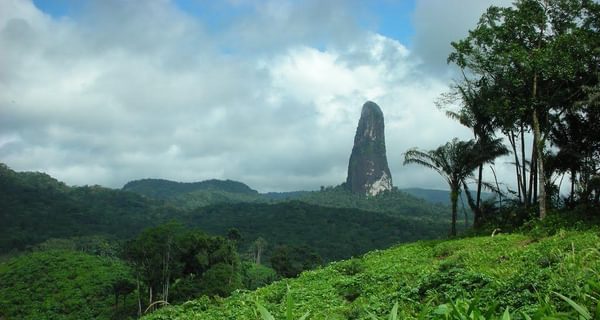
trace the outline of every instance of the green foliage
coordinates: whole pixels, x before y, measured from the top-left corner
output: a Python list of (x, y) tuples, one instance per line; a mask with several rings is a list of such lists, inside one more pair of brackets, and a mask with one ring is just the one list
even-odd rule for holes
[(138, 237), (128, 242), (124, 251), (125, 258), (132, 264), (137, 276), (143, 283), (144, 287), (148, 289), (149, 303), (160, 300), (171, 302), (183, 302), (200, 295), (219, 296), (227, 296), (233, 291), (242, 287), (240, 272), (240, 262), (233, 243), (221, 237), (209, 236), (198, 230), (186, 230), (182, 225), (175, 223), (171, 223), (144, 230)]
[[(367, 211), (386, 213), (390, 215), (406, 217), (406, 218), (418, 216), (424, 219), (434, 218), (437, 219), (448, 219), (447, 214), (451, 213), (449, 207), (441, 204), (432, 203), (403, 191), (394, 188), (393, 190), (380, 193), (375, 196), (366, 196), (354, 194), (342, 186), (324, 188), (317, 192), (308, 192), (297, 198), (300, 201), (320, 206), (339, 208), (354, 208)], [(446, 197), (450, 194), (445, 191)]]
[(271, 268), (251, 262), (247, 261), (242, 261), (241, 271), (242, 283), (244, 287), (249, 290), (254, 290), (261, 287), (265, 286), (275, 281), (279, 278), (276, 272)]
[[(132, 285), (133, 281), (130, 269), (121, 261), (111, 258), (95, 256), (79, 252), (64, 250), (49, 250), (20, 255), (0, 265), (0, 318), (11, 319), (106, 319), (115, 318), (122, 319), (135, 314), (136, 308)], [(115, 286), (119, 294), (115, 296)], [(114, 300), (117, 299), (118, 308)]]
[[(240, 232), (237, 244), (239, 252), (247, 252), (255, 239), (262, 237), (270, 244), (262, 254), (262, 261), (268, 261), (272, 250), (278, 245), (309, 246), (326, 261), (332, 261), (362, 254), (370, 250), (385, 248), (395, 243), (438, 237), (444, 233), (447, 217), (444, 213), (445, 207), (431, 204), (397, 191), (388, 192), (369, 198), (355, 195), (339, 187), (302, 195), (310, 204), (298, 201), (277, 202), (273, 203), (227, 203), (215, 204), (193, 210), (176, 209), (169, 204), (132, 193), (97, 187), (71, 188), (41, 173), (17, 173), (2, 165), (0, 172), (0, 216), (5, 223), (0, 224), (0, 253), (24, 249), (41, 243), (49, 239), (67, 239), (48, 242), (42, 246), (68, 245), (82, 251), (108, 256), (119, 255), (118, 244), (136, 235), (145, 228), (176, 220), (188, 226), (196, 226), (207, 232), (225, 236), (234, 227)], [(236, 194), (253, 197), (258, 196), (249, 192)]]
[[(397, 246), (388, 250), (371, 252), (360, 259), (336, 262), (315, 271), (303, 272), (298, 278), (272, 284), (252, 292), (239, 292), (200, 311), (187, 311), (182, 307), (170, 307), (148, 317), (148, 319), (175, 318), (182, 319), (256, 319), (261, 317), (256, 308), (257, 300), (275, 319), (284, 318), (286, 313), (286, 289), (288, 283), (294, 298), (293, 314), (296, 318), (310, 310), (310, 319), (373, 319), (369, 314), (380, 319), (388, 319), (393, 305), (398, 302), (397, 319), (510, 319), (530, 319), (547, 319), (551, 317), (562, 319), (577, 319), (584, 310), (594, 315), (600, 296), (599, 274), (600, 270), (600, 241), (598, 229), (587, 231), (563, 231), (551, 236), (538, 239), (519, 234), (490, 236), (443, 241), (428, 241)], [(552, 292), (558, 292), (581, 307), (576, 307)], [(542, 262), (547, 257), (551, 263)]]
[(188, 225), (197, 226), (210, 233), (225, 235), (230, 228), (238, 228), (243, 238), (238, 244), (239, 252), (248, 252), (256, 238), (263, 237), (269, 244), (263, 254), (262, 261), (268, 261), (273, 249), (279, 245), (298, 246), (307, 245), (326, 261), (337, 260), (359, 255), (374, 249), (382, 249), (396, 243), (430, 238), (437, 238), (446, 233), (448, 222), (438, 218), (394, 216), (382, 213), (343, 208), (332, 208), (308, 204), (298, 201), (271, 204), (251, 203), (223, 204), (214, 205), (198, 209), (183, 219)]
[[(6, 253), (15, 250), (22, 250), (51, 238), (60, 239), (81, 237), (73, 240), (81, 245), (84, 240), (93, 240), (80, 238), (95, 235), (111, 235), (117, 238), (128, 238), (145, 228), (167, 220), (177, 215), (179, 211), (160, 202), (148, 199), (133, 193), (108, 189), (97, 186), (87, 187), (69, 187), (45, 174), (26, 172), (14, 172), (4, 165), (0, 165), (0, 222), (0, 253)], [(97, 250), (105, 250), (94, 244)], [(112, 255), (116, 253), (105, 252), (104, 254)]]
[(305, 270), (313, 269), (314, 268), (322, 263), (321, 257), (308, 247), (304, 246), (284, 246), (286, 245), (278, 247), (274, 250), (270, 260), (273, 269), (280, 275), (287, 278), (296, 276)]
[(215, 179), (191, 183), (177, 182), (160, 179), (143, 179), (129, 182), (122, 189), (130, 191), (154, 198), (165, 199), (171, 199), (183, 194), (198, 191), (204, 191), (209, 190), (226, 192), (232, 194), (242, 194), (253, 195), (259, 193), (241, 182), (229, 180), (217, 180)]

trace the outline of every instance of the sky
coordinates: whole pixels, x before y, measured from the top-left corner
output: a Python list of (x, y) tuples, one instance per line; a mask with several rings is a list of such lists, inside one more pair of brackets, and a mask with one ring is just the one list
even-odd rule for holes
[[(17, 171), (42, 171), (70, 185), (100, 185), (117, 189), (132, 179), (157, 178), (189, 182), (216, 178), (239, 180), (260, 191), (312, 190), (345, 182), (353, 140), (363, 103), (369, 100), (378, 103), (385, 115), (387, 157), (395, 186), (446, 189), (445, 181), (430, 169), (402, 165), (403, 153), (410, 148), (432, 149), (454, 138), (471, 139), (471, 131), (445, 116), (434, 103), (456, 77), (456, 69), (446, 64), (451, 42), (464, 38), (488, 5), (510, 6), (510, 0), (224, 0), (220, 1), (204, 0), (0, 0), (0, 161)], [(511, 179), (512, 167), (505, 161), (496, 162), (499, 178)]]

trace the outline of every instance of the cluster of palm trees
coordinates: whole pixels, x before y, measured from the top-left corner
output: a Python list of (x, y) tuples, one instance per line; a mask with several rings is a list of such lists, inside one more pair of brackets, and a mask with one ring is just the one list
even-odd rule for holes
[[(425, 151), (419, 150), (415, 148), (408, 150), (404, 155), (404, 164), (418, 164), (434, 170), (440, 174), (446, 181), (450, 189), (450, 193), (452, 212), (452, 221), (450, 235), (456, 236), (457, 204), (460, 193), (464, 189), (467, 195), (468, 201), (474, 215), (474, 225), (479, 226), (482, 220), (481, 199), (481, 187), (484, 183), (481, 178), (481, 171), (484, 164), (492, 162), (498, 157), (508, 153), (508, 149), (502, 144), (501, 139), (485, 139), (462, 141), (456, 138), (439, 147), (433, 150)], [(474, 171), (479, 168), (479, 179), (477, 179), (477, 191), (476, 200), (473, 200), (468, 188), (468, 181), (475, 178)]]
[[(568, 208), (578, 206), (600, 208), (600, 108), (598, 108), (600, 87), (600, 2), (593, 0), (515, 0), (511, 7), (489, 7), (466, 38), (451, 43), (453, 49), (447, 61), (456, 65), (463, 76), (440, 101), (444, 105), (461, 104), (460, 110), (446, 114), (473, 130), (474, 140), (462, 141), (455, 139), (433, 150), (423, 151), (412, 149), (405, 154), (404, 164), (416, 163), (434, 169), (446, 179), (451, 190), (453, 221), (451, 234), (455, 235), (456, 205), (459, 194), (463, 188), (474, 214), (475, 228), (481, 223), (481, 194), (483, 165), (509, 152), (496, 137), (496, 133), (506, 135), (513, 156), (517, 186), (515, 201), (524, 209), (537, 208), (539, 218), (544, 220), (548, 208), (564, 203)], [(567, 172), (571, 179), (571, 193), (568, 199), (562, 200), (559, 195), (560, 183), (554, 183), (558, 177), (563, 178)], [(467, 182), (471, 179), (477, 180), (477, 197), (472, 199)], [(529, 157), (526, 152), (526, 137), (532, 138)]]

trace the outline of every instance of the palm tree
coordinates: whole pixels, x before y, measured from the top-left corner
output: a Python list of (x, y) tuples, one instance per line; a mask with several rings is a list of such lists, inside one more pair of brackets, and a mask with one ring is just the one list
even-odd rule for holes
[(409, 164), (418, 164), (434, 170), (440, 174), (447, 182), (450, 188), (450, 198), (452, 206), (452, 221), (450, 235), (456, 237), (457, 203), (462, 183), (468, 178), (472, 177), (474, 171), (479, 165), (478, 157), (476, 157), (476, 144), (475, 140), (461, 141), (456, 138), (434, 150), (422, 151), (415, 148), (408, 150), (404, 155), (404, 165)]

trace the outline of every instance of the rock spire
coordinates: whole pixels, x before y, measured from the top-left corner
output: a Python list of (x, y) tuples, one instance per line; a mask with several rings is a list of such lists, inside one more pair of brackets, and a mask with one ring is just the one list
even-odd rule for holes
[(369, 196), (377, 195), (378, 193), (392, 189), (392, 180), (387, 160), (386, 154), (383, 113), (377, 104), (368, 100), (363, 106), (354, 141), (354, 144), (350, 158), (348, 168), (348, 173), (346, 185), (352, 192)]

